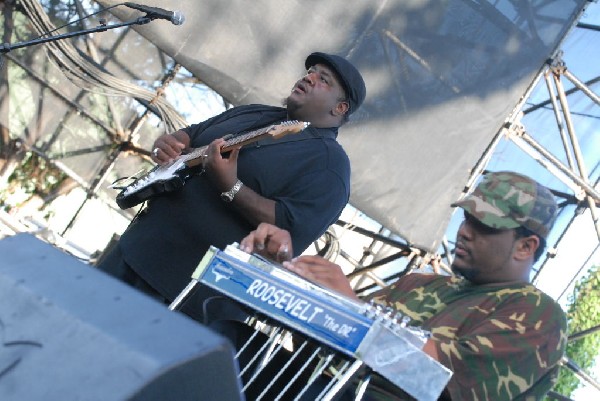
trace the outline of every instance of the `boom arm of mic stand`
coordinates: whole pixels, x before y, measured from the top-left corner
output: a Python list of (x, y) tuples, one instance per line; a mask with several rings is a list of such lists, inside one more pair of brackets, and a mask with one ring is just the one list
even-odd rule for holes
[(14, 44), (7, 44), (9, 43), (0, 44), (0, 54), (4, 54), (10, 52), (11, 50), (30, 46), (48, 42), (79, 36), (97, 32), (103, 32), (111, 29), (134, 25), (143, 25), (149, 23), (153, 19), (146, 17), (141, 17), (134, 20), (122, 23), (109, 25), (101, 25), (97, 27), (80, 31), (72, 32), (64, 34), (35, 39), (30, 41), (21, 42)]

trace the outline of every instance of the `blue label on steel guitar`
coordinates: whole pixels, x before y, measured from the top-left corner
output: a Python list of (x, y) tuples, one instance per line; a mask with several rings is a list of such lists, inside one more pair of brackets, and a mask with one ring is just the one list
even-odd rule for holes
[(199, 281), (258, 311), (326, 344), (335, 349), (349, 355), (353, 356), (372, 324), (372, 320), (358, 312), (348, 308), (345, 300), (306, 282), (303, 286), (301, 279), (294, 282), (292, 273), (273, 267), (267, 269), (244, 261), (217, 250), (212, 258), (199, 277)]

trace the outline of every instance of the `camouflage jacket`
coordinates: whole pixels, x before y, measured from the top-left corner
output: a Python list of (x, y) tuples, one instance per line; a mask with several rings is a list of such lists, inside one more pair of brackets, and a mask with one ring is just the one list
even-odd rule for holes
[(507, 400), (540, 400), (552, 386), (566, 345), (566, 317), (559, 305), (551, 298), (530, 284), (520, 283), (505, 285), (475, 285), (463, 279), (452, 277), (416, 273), (405, 276), (393, 285), (370, 296), (378, 303), (393, 307), (412, 319), (411, 324), (431, 331), (437, 345), (440, 362), (453, 371), (453, 375), (446, 389), (453, 401), (482, 400), (498, 401)]

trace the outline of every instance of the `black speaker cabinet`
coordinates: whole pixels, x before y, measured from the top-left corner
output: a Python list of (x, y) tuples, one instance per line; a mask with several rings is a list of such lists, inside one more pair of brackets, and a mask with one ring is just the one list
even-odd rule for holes
[(0, 401), (75, 401), (146, 400), (167, 401), (228, 401), (243, 400), (233, 348), (224, 338), (179, 312), (169, 311), (167, 307), (88, 265), (29, 234), (20, 234), (0, 240)]

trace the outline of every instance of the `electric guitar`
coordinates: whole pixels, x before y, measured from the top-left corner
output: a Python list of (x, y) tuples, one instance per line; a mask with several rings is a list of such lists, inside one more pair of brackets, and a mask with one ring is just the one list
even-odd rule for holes
[[(157, 195), (178, 190), (183, 187), (185, 183), (198, 169), (202, 163), (202, 159), (207, 151), (208, 145), (196, 148), (189, 152), (180, 156), (168, 164), (156, 166), (146, 173), (139, 177), (131, 177), (134, 181), (123, 188), (116, 198), (116, 202), (121, 209), (126, 209), (137, 205)], [(298, 133), (307, 127), (309, 123), (294, 120), (290, 120), (236, 136), (225, 136), (226, 142), (220, 149), (220, 153), (227, 153), (236, 147), (245, 145), (269, 137), (277, 139), (291, 133)]]

